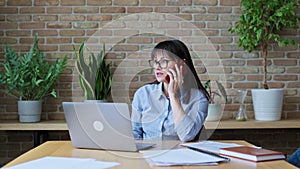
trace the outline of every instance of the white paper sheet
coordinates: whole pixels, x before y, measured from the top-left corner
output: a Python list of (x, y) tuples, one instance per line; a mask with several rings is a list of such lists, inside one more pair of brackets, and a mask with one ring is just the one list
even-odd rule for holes
[(147, 161), (150, 165), (163, 166), (186, 165), (217, 165), (219, 161), (220, 162), (225, 160), (224, 159), (213, 156), (195, 151), (185, 148), (179, 148), (181, 149), (161, 150), (150, 150), (140, 151), (146, 159)]
[(182, 146), (191, 147), (199, 149), (210, 152), (217, 153), (218, 155), (220, 148), (224, 148), (231, 147), (242, 146), (242, 145), (231, 143), (225, 143), (213, 141), (199, 141), (201, 142), (191, 143), (185, 143), (181, 144)]
[(34, 160), (20, 164), (7, 168), (8, 169), (102, 169), (112, 167), (118, 165), (119, 165), (119, 163), (113, 162), (106, 162), (98, 161), (94, 159), (90, 158), (80, 158), (62, 157), (58, 157), (48, 156), (46, 157), (45, 157)]

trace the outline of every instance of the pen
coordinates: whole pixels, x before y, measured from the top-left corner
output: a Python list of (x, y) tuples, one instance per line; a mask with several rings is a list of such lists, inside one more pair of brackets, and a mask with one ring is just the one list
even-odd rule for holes
[(210, 152), (206, 151), (196, 148), (192, 147), (188, 147), (189, 149), (199, 152), (210, 155), (216, 157), (221, 158), (225, 160), (225, 162), (229, 162), (230, 160), (230, 158), (224, 157), (220, 155)]

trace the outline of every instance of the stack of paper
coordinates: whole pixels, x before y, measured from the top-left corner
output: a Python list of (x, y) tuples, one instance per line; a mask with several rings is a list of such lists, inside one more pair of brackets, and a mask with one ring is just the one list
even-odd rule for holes
[(237, 147), (242, 146), (242, 145), (231, 143), (225, 143), (213, 141), (199, 141), (201, 142), (188, 143), (184, 143), (180, 145), (183, 146), (190, 147), (194, 148), (209, 152), (215, 153), (219, 154), (220, 153), (220, 149), (222, 148), (233, 147)]
[(88, 158), (79, 158), (59, 157), (55, 157), (47, 156), (49, 157), (45, 157), (31, 161), (27, 162), (17, 165), (7, 168), (8, 169), (81, 169), (85, 168), (92, 169), (102, 169), (111, 167), (119, 165), (119, 163), (113, 162), (104, 162), (98, 161), (94, 159)]
[(147, 161), (150, 165), (163, 166), (185, 165), (217, 165), (219, 161), (220, 162), (225, 161), (224, 158), (221, 158), (202, 153), (185, 148), (179, 148), (181, 149), (161, 150), (150, 150), (140, 151), (146, 159)]

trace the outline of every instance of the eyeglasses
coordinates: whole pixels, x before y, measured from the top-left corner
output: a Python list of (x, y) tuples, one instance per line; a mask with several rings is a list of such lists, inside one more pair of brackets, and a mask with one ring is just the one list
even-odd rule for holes
[(158, 67), (158, 66), (162, 68), (163, 69), (167, 68), (168, 67), (168, 63), (171, 61), (174, 61), (172, 60), (166, 60), (164, 59), (159, 61), (155, 60), (150, 60), (148, 61), (150, 66), (154, 68)]

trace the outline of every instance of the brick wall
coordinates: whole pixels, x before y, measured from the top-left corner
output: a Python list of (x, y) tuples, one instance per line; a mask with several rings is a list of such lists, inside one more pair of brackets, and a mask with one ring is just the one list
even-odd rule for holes
[[(225, 118), (231, 117), (232, 112), (236, 112), (238, 107), (235, 97), (237, 89), (248, 89), (246, 100), (248, 116), (253, 117), (253, 107), (250, 92), (250, 88), (260, 88), (262, 79), (261, 59), (257, 51), (249, 54), (237, 46), (238, 37), (230, 34), (227, 29), (239, 18), (240, 0), (97, 0), (0, 0), (0, 41), (1, 47), (0, 60), (3, 59), (3, 47), (8, 44), (18, 51), (23, 52), (28, 51), (33, 42), (34, 36), (38, 32), (40, 47), (50, 61), (64, 56), (68, 57), (68, 67), (59, 77), (57, 87), (58, 98), (46, 97), (43, 101), (43, 119), (64, 119), (61, 101), (78, 101), (83, 100), (82, 93), (78, 83), (73, 50), (74, 45), (77, 49), (83, 41), (88, 41), (88, 46), (97, 53), (105, 42), (107, 53), (107, 61), (111, 62), (114, 75), (113, 87), (111, 100), (131, 103), (132, 96), (137, 88), (153, 80), (152, 70), (148, 66), (149, 53), (155, 44), (161, 40), (174, 38), (180, 39), (186, 43), (191, 51), (199, 77), (203, 82), (208, 79), (219, 80), (225, 85), (229, 96), (229, 102), (225, 107)], [(269, 74), (268, 79), (272, 88), (285, 87), (283, 114), (284, 118), (300, 117), (299, 66), (299, 45), (281, 48), (273, 44), (270, 47)], [(17, 119), (17, 99), (5, 94), (0, 90), (0, 119)], [(295, 31), (285, 31), (283, 35), (294, 38), (299, 43), (300, 30)], [(15, 147), (12, 142), (6, 139), (8, 147), (24, 150), (20, 146)], [(1, 132), (1, 137), (13, 137), (14, 133), (6, 132)], [(24, 133), (24, 140), (29, 138)], [(20, 131), (16, 133), (22, 135)]]
[[(49, 60), (61, 58), (65, 55), (69, 58), (68, 69), (61, 74), (57, 87), (59, 98), (45, 97), (43, 107), (43, 119), (63, 119), (61, 101), (75, 101), (83, 99), (81, 90), (77, 82), (77, 73), (74, 67), (75, 63), (74, 59), (73, 46), (77, 48), (84, 40), (88, 41), (88, 46), (97, 54), (104, 43), (108, 54), (107, 61), (113, 63), (114, 83), (111, 97), (115, 101), (124, 101), (130, 103), (132, 96), (136, 89), (144, 84), (153, 80), (152, 70), (148, 66), (149, 53), (155, 44), (163, 39), (177, 38), (183, 40), (191, 50), (197, 71), (202, 81), (209, 79), (221, 81), (226, 87), (229, 97), (229, 103), (225, 108), (225, 117), (238, 109), (235, 98), (237, 89), (245, 89), (249, 91), (246, 100), (248, 116), (253, 117), (253, 109), (250, 88), (260, 88), (262, 79), (261, 59), (256, 51), (250, 54), (237, 47), (238, 37), (230, 34), (227, 29), (239, 18), (240, 1), (216, 0), (209, 1), (199, 0), (186, 0), (182, 1), (174, 0), (158, 0), (152, 1), (144, 0), (140, 1), (132, 0), (123, 1), (119, 0), (78, 0), (74, 1), (64, 0), (52, 0), (48, 1), (40, 0), (27, 0), (23, 1), (11, 0), (0, 0), (0, 22), (1, 48), (0, 59), (3, 58), (2, 48), (7, 44), (19, 51), (26, 52), (33, 43), (34, 35), (38, 33), (40, 47)], [(300, 101), (299, 90), (299, 45), (280, 48), (274, 44), (270, 46), (269, 74), (268, 79), (272, 88), (285, 87), (285, 94), (283, 112), (283, 117), (299, 117)], [(17, 119), (17, 100), (1, 92), (0, 119)], [(284, 35), (299, 41), (299, 30), (295, 31), (285, 31)]]

